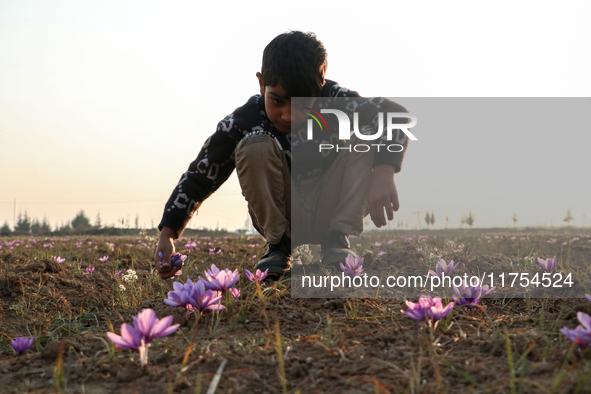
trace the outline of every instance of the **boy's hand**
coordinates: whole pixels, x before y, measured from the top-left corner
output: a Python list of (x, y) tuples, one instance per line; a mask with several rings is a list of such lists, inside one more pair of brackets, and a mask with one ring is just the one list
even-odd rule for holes
[(399, 210), (399, 203), (398, 196), (394, 180), (394, 166), (386, 164), (382, 164), (374, 167), (368, 198), (370, 216), (374, 224), (379, 228), (387, 224), (384, 214), (384, 207), (389, 221), (393, 220), (394, 216), (393, 212)]
[(174, 244), (175, 234), (173, 230), (167, 227), (163, 227), (155, 253), (154, 261), (159, 274), (162, 279), (167, 279), (174, 276), (174, 275), (179, 268), (171, 266), (171, 256), (174, 254), (175, 250)]

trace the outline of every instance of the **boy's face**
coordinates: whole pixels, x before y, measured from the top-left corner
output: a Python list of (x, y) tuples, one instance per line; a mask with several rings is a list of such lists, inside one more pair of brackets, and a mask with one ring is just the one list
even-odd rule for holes
[[(271, 86), (265, 86), (263, 82), (261, 73), (257, 73), (260, 87), (260, 91), (264, 98), (266, 112), (269, 119), (276, 129), (282, 133), (287, 134), (291, 132), (292, 128), (296, 128), (306, 121), (307, 115), (300, 110), (291, 112), (291, 98), (281, 85)], [(310, 108), (314, 102), (313, 100), (309, 104)]]

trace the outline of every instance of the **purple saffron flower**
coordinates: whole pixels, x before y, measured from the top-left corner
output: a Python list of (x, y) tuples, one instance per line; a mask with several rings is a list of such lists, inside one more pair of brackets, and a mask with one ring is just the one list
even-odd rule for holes
[(186, 255), (182, 255), (178, 253), (175, 253), (171, 258), (171, 263), (172, 267), (177, 267), (178, 269), (175, 273), (177, 276), (182, 274), (182, 270), (181, 269), (184, 264), (184, 260), (188, 257)]
[(490, 294), (495, 291), (496, 287), (496, 286), (491, 288), (487, 285), (482, 285), (481, 287), (480, 285), (481, 291), (481, 297), (483, 297)]
[(168, 298), (163, 300), (167, 305), (175, 307), (178, 306), (182, 306), (186, 308), (187, 301), (186, 300), (187, 295), (185, 295), (185, 302), (182, 301), (182, 293), (191, 293), (193, 290), (193, 286), (194, 282), (188, 277), (186, 284), (182, 284), (181, 282), (175, 281), (173, 284), (174, 291), (168, 292)]
[(185, 246), (187, 249), (192, 250), (197, 247), (197, 244), (193, 241), (194, 242), (187, 243)]
[(147, 364), (148, 354), (148, 347), (154, 339), (167, 336), (175, 332), (178, 328), (180, 324), (171, 325), (173, 318), (170, 314), (162, 319), (157, 319), (155, 312), (149, 308), (141, 311), (137, 317), (133, 316), (133, 326), (123, 323), (121, 327), (121, 336), (107, 331), (108, 338), (115, 344), (117, 348), (125, 348), (137, 351), (140, 355), (140, 359), (142, 367)]
[(62, 264), (64, 261), (65, 263), (65, 258), (62, 258), (58, 256), (54, 256), (53, 258), (57, 263)]
[(86, 268), (85, 272), (83, 272), (84, 275), (91, 274), (95, 269), (95, 267), (91, 266), (90, 266)]
[(176, 281), (173, 283), (174, 291), (168, 292), (168, 298), (163, 300), (167, 305), (175, 307), (177, 306), (181, 306), (189, 311), (195, 310), (201, 313), (207, 309), (214, 310), (221, 310), (226, 308), (221, 303), (222, 295), (219, 291), (206, 290), (204, 284), (200, 281), (194, 282), (189, 278), (185, 284)]
[(199, 277), (199, 281), (203, 283), (205, 287), (214, 290), (221, 291), (223, 295), (229, 289), (233, 287), (238, 282), (239, 276), (238, 270), (230, 271), (227, 267), (224, 271), (220, 271), (213, 263), (211, 269), (205, 272), (206, 279)]
[(538, 257), (537, 260), (539, 264), (544, 271), (548, 273), (550, 273), (554, 270), (556, 263), (556, 256), (552, 257), (554, 258), (548, 258), (544, 260)]
[(586, 299), (589, 301), (591, 301), (591, 295), (589, 294), (585, 294)]
[(255, 281), (262, 282), (267, 276), (269, 270), (268, 268), (263, 272), (259, 269), (257, 269), (255, 274), (251, 273), (249, 270), (245, 269), (245, 274), (248, 279), (253, 282)]
[(450, 302), (447, 306), (443, 307), (441, 297), (434, 298), (425, 295), (421, 295), (417, 303), (406, 301), (406, 304), (409, 310), (405, 311), (401, 310), (402, 313), (413, 319), (418, 321), (433, 322), (435, 327), (438, 320), (440, 320), (448, 315), (454, 307), (454, 303)]
[(341, 269), (347, 276), (354, 277), (359, 276), (363, 276), (363, 260), (365, 259), (358, 257), (360, 256), (355, 257), (352, 255), (348, 255), (346, 258), (346, 262), (345, 266), (341, 261), (340, 264)]
[(482, 309), (479, 305), (480, 298), (487, 295), (492, 293), (496, 288), (495, 286), (491, 288), (487, 285), (480, 285), (480, 281), (476, 286), (469, 285), (467, 281), (464, 281), (459, 288), (452, 285), (452, 288), (455, 295), (452, 298), (457, 306), (458, 305), (463, 306), (470, 309), (477, 307)]
[(30, 337), (18, 337), (11, 340), (10, 343), (13, 349), (20, 355), (24, 354), (32, 345), (34, 341), (34, 336)]
[(104, 263), (104, 262), (108, 261), (109, 257), (107, 256), (102, 256), (104, 257), (97, 259), (100, 261)]
[(446, 263), (444, 259), (442, 259), (437, 263), (436, 267), (436, 271), (430, 270), (429, 271), (427, 276), (430, 277), (439, 277), (441, 278), (443, 272), (447, 275), (451, 274), (452, 272), (456, 270), (459, 265), (459, 262), (454, 265), (454, 261), (452, 259), (449, 263)]
[(108, 332), (107, 333), (108, 338), (116, 345), (116, 348), (125, 348), (133, 350), (139, 352), (140, 347), (144, 347), (147, 345), (144, 339), (140, 330), (130, 325), (123, 323), (121, 327), (121, 336), (114, 333)]
[(184, 261), (187, 257), (186, 255), (182, 255), (179, 253), (175, 253), (171, 258), (171, 265), (181, 267), (183, 264), (184, 266)]
[(143, 335), (147, 344), (151, 343), (155, 339), (167, 336), (175, 332), (179, 325), (179, 324), (171, 326), (173, 318), (171, 315), (167, 316), (162, 319), (157, 319), (156, 314), (152, 309), (148, 308), (140, 312), (137, 317), (133, 317), (134, 325)]
[(234, 288), (229, 289), (229, 293), (231, 294), (232, 298), (234, 298), (236, 300), (240, 299), (240, 295), (241, 295), (240, 289), (236, 287), (232, 287)]
[(116, 270), (115, 277), (117, 278), (121, 278), (122, 274), (121, 270)]
[(482, 290), (480, 286), (470, 286), (465, 280), (459, 288), (452, 285), (453, 291), (455, 295), (452, 298), (456, 305), (463, 306), (470, 309), (477, 307), (479, 307), (479, 301), (482, 294)]
[(591, 346), (591, 317), (587, 314), (583, 312), (577, 312), (577, 318), (581, 324), (574, 329), (569, 329), (565, 327), (560, 331), (566, 335), (569, 340), (576, 343), (578, 347), (583, 348), (581, 347)]

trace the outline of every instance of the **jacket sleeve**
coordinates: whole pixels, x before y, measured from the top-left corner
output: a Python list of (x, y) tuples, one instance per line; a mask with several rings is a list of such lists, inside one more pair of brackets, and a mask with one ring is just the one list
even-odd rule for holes
[[(381, 144), (379, 151), (375, 152), (373, 165), (374, 167), (381, 164), (388, 164), (393, 165), (396, 173), (400, 172), (402, 164), (408, 145), (408, 138), (402, 130), (398, 129), (393, 130), (391, 140), (387, 140), (385, 113), (392, 112), (408, 112), (404, 107), (386, 98), (381, 97), (367, 98), (361, 97), (358, 92), (341, 87), (336, 83), (330, 87), (330, 96), (338, 98), (340, 97), (347, 98), (346, 105), (343, 109), (349, 116), (352, 125), (353, 123), (353, 113), (357, 111), (359, 120), (359, 131), (364, 134), (375, 134), (379, 124), (379, 114), (382, 113), (383, 127), (383, 132), (380, 138), (374, 141), (367, 141), (371, 144)], [(408, 123), (410, 119), (400, 118), (393, 121), (400, 123)], [(387, 149), (391, 145), (396, 145), (391, 148), (392, 152)]]
[(192, 217), (205, 199), (217, 190), (231, 175), (235, 167), (234, 151), (238, 143), (244, 135), (242, 130), (235, 123), (234, 114), (231, 114), (218, 123), (216, 132), (207, 139), (197, 157), (189, 166), (188, 170), (182, 175), (166, 204), (162, 219), (158, 227), (160, 231), (165, 225), (174, 230), (178, 238), (183, 231)]

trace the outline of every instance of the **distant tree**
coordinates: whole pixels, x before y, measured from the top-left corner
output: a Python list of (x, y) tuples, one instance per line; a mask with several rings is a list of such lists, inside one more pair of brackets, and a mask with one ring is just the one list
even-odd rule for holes
[(514, 228), (516, 228), (516, 224), (518, 221), (518, 217), (516, 213), (515, 213), (513, 217), (512, 216), (512, 220), (514, 224)]
[(447, 215), (446, 218), (446, 230), (448, 226), (448, 223), (449, 219)]
[(60, 227), (56, 226), (56, 233), (61, 234), (72, 234), (74, 231), (70, 223), (65, 223), (61, 222), (63, 223), (59, 226)]
[(29, 234), (31, 231), (31, 224), (32, 226), (31, 219), (28, 215), (26, 211), (25, 210), (25, 214), (23, 216), (20, 212), (19, 214), (16, 226), (15, 227), (14, 232), (20, 234)]
[(7, 221), (6, 220), (4, 224), (0, 229), (0, 235), (9, 235), (13, 232), (12, 231)]
[(78, 232), (83, 232), (91, 228), (91, 226), (89, 218), (85, 215), (83, 210), (81, 210), (75, 217), (71, 222), (71, 225), (74, 230)]
[(41, 234), (48, 234), (52, 232), (51, 227), (51, 225), (47, 217), (44, 217), (41, 227)]
[(473, 226), (475, 219), (471, 211), (469, 211), (469, 214), (466, 220), (466, 224), (467, 224), (471, 227)]
[(567, 223), (570, 227), (570, 222), (575, 219), (572, 216), (570, 210), (571, 209), (568, 209), (566, 215), (564, 219), (563, 217), (563, 221)]
[(31, 229), (31, 233), (35, 235), (39, 235), (41, 232), (41, 224), (37, 218), (36, 218), (32, 220)]
[(429, 227), (429, 225), (433, 225), (435, 222), (435, 218), (433, 210), (430, 214), (429, 214), (428, 210), (425, 216), (425, 222), (426, 222), (428, 229)]
[(138, 229), (139, 229), (139, 213), (136, 213), (135, 224), (135, 228)]
[(466, 216), (462, 217), (461, 221), (461, 225), (464, 224), (464, 223), (469, 225), (471, 229), (472, 225), (473, 226), (475, 219), (471, 211), (470, 211), (468, 216)]
[(102, 224), (101, 226), (101, 220), (100, 211), (98, 211), (95, 221), (95, 227), (100, 228), (101, 228)]

